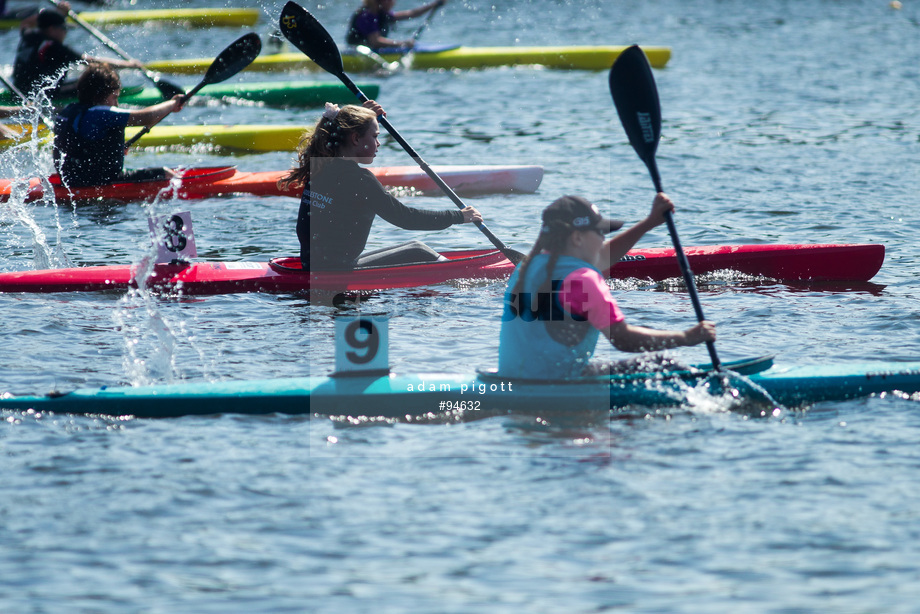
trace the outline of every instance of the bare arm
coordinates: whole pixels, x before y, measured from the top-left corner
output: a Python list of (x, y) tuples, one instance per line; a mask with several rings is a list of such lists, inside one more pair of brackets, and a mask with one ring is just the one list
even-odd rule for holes
[(140, 109), (130, 111), (127, 125), (132, 126), (152, 126), (171, 113), (181, 110), (185, 102), (185, 96), (175, 96), (174, 98), (157, 104)]
[(83, 53), (82, 59), (87, 62), (108, 64), (116, 68), (132, 68), (141, 69), (143, 68), (143, 64), (135, 59), (130, 61), (105, 57), (91, 56)]
[(390, 47), (394, 47), (398, 48), (403, 47), (413, 47), (414, 42), (410, 40), (400, 41), (382, 36), (378, 30), (368, 35), (367, 39), (372, 48)]
[(647, 217), (630, 228), (618, 234), (606, 242), (601, 258), (600, 268), (603, 272), (619, 261), (639, 240), (642, 236), (655, 227), (665, 222), (664, 213), (674, 209), (673, 201), (664, 193), (657, 193), (653, 202), (651, 211)]
[(416, 8), (403, 11), (394, 12), (394, 16), (396, 20), (401, 20), (418, 17), (444, 4), (447, 0), (434, 0), (433, 2)]
[(623, 320), (606, 328), (601, 331), (617, 349), (627, 352), (634, 352), (653, 351), (683, 346), (690, 346), (709, 341), (715, 341), (716, 337), (715, 324), (709, 321), (704, 321), (690, 328), (683, 331), (657, 330), (639, 326), (630, 325)]

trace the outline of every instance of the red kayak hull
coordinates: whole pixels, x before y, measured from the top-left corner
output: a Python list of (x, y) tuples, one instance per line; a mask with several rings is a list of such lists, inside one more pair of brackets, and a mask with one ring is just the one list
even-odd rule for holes
[[(767, 245), (722, 245), (691, 247), (684, 247), (693, 274), (700, 275), (728, 269), (748, 275), (786, 281), (868, 281), (881, 269), (885, 255), (885, 247), (880, 244), (771, 244)], [(649, 279), (657, 281), (682, 276), (673, 247), (631, 250), (624, 259), (607, 272), (608, 277)]]
[[(500, 252), (493, 250), (468, 250), (442, 253), (449, 261), (392, 267), (367, 268), (344, 272), (301, 272), (298, 258), (280, 258), (269, 262), (200, 262), (188, 264), (157, 264), (147, 282), (148, 287), (188, 295), (200, 295), (254, 292), (284, 293), (310, 290), (349, 291), (376, 290), (434, 285), (460, 279), (498, 279), (510, 275), (514, 267)], [(884, 259), (884, 246), (877, 244), (839, 244), (835, 245), (726, 245), (685, 248), (691, 267), (696, 275), (722, 270), (735, 270), (749, 275), (787, 281), (868, 281), (878, 272)], [(106, 266), (0, 273), (0, 292), (57, 292), (122, 290), (137, 286), (135, 265), (111, 265)], [(682, 276), (672, 248), (634, 249), (607, 274), (614, 278), (638, 278), (658, 281)]]
[[(391, 267), (373, 267), (340, 272), (323, 272), (303, 273), (297, 257), (275, 259), (270, 262), (201, 262), (182, 264), (156, 264), (147, 280), (147, 288), (172, 291), (185, 295), (202, 295), (255, 292), (284, 293), (310, 290), (351, 291), (375, 290), (432, 285), (462, 279), (506, 278), (515, 267), (497, 250), (466, 250), (441, 253), (448, 261)], [(30, 271), (0, 274), (0, 292), (60, 292), (122, 290), (138, 286), (136, 265), (110, 265), (89, 267)]]
[[(181, 177), (171, 182), (167, 180), (112, 184), (92, 187), (70, 188), (61, 185), (57, 175), (49, 179), (57, 202), (88, 201), (100, 199), (126, 202), (152, 200), (162, 193), (164, 197), (184, 199), (200, 199), (237, 193), (245, 193), (260, 196), (287, 196), (299, 198), (302, 190), (295, 188), (280, 189), (278, 182), (289, 171), (246, 172), (230, 166), (185, 169), (180, 171)], [(506, 165), (502, 166), (435, 166), (431, 168), (456, 192), (466, 194), (497, 193), (532, 193), (536, 191), (543, 178), (543, 166)], [(423, 171), (415, 166), (369, 168), (384, 186), (411, 189), (428, 194), (441, 192), (434, 181)], [(46, 191), (40, 179), (32, 178), (20, 188), (26, 190), (25, 201), (40, 200)], [(0, 178), (0, 202), (9, 200), (14, 181)]]

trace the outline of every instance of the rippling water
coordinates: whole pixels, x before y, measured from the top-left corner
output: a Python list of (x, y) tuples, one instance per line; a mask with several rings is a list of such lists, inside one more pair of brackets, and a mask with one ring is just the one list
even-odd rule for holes
[[(0, 610), (15, 612), (439, 611), (540, 612), (579, 611), (915, 611), (920, 591), (918, 411), (916, 400), (889, 395), (842, 403), (826, 403), (757, 421), (704, 401), (658, 413), (627, 412), (610, 421), (566, 412), (426, 425), (246, 415), (147, 421), (5, 412), (0, 453)], [(658, 157), (665, 187), (678, 204), (677, 224), (684, 244), (878, 242), (887, 246), (886, 264), (870, 285), (791, 285), (724, 274), (699, 280), (704, 310), (719, 326), (722, 359), (774, 352), (786, 364), (920, 359), (917, 310), (920, 62), (917, 51), (920, 6), (907, 0), (899, 11), (878, 0), (649, 2), (452, 0), (424, 34), (425, 40), (473, 45), (634, 43), (672, 46), (672, 61), (657, 73), (665, 130)], [(106, 384), (299, 376), (331, 370), (333, 310), (294, 296), (244, 295), (175, 300), (141, 295), (0, 295), (0, 391), (28, 394)], [(547, 172), (537, 195), (471, 197), (495, 234), (517, 250), (529, 249), (540, 209), (562, 193), (582, 193), (614, 216), (637, 221), (651, 204), (652, 185), (621, 130), (603, 74), (525, 68), (404, 74), (377, 80), (391, 121), (431, 164), (539, 163)], [(390, 314), (390, 363), (399, 371), (455, 371), (495, 365), (502, 283), (385, 292), (365, 303), (365, 309)], [(137, 204), (80, 207), (14, 203), (0, 207), (0, 270), (139, 261), (146, 254), (147, 210)], [(295, 202), (287, 199), (237, 197), (152, 206), (157, 212), (191, 209), (201, 258), (257, 260), (296, 253)], [(109, 30), (109, 35), (138, 58), (212, 56), (240, 34), (231, 29), (158, 28)], [(628, 282), (613, 286), (630, 321), (684, 328), (694, 317), (681, 284)], [(168, 121), (176, 123), (314, 123), (318, 112), (198, 103)], [(205, 151), (134, 153), (131, 164), (222, 164), (228, 158)], [(487, 244), (473, 227), (425, 234), (434, 247), (474, 248)], [(48, 151), (3, 155), (2, 175), (49, 170)], [(355, 2), (305, 3), (338, 36)], [(292, 153), (233, 156), (244, 171), (287, 168)], [(395, 142), (386, 139), (378, 165), (411, 163)], [(242, 74), (241, 80), (332, 79), (326, 74)], [(378, 223), (373, 244), (388, 245), (411, 235)], [(442, 198), (412, 198), (416, 207), (450, 207)], [(657, 229), (641, 245), (667, 246), (666, 230)], [(17, 36), (5, 32), (0, 45), (8, 62)], [(697, 348), (678, 351), (680, 358), (705, 362), (705, 352)], [(273, 22), (281, 4), (261, 5)], [(74, 45), (93, 42), (72, 29)]]

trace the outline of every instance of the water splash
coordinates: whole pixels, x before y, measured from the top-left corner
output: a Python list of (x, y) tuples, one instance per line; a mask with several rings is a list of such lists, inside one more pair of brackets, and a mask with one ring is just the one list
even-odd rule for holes
[[(157, 254), (157, 244), (165, 239), (164, 231), (160, 227), (158, 236), (152, 237), (147, 248), (135, 267), (134, 278), (136, 286), (120, 299), (113, 313), (113, 319), (122, 336), (124, 346), (123, 365), (125, 374), (133, 387), (160, 383), (171, 383), (182, 377), (177, 361), (177, 353), (188, 347), (197, 353), (200, 365), (208, 365), (208, 353), (196, 345), (194, 334), (188, 331), (185, 322), (172, 320), (166, 317), (160, 308), (160, 298), (149, 288), (149, 281), (155, 269)], [(172, 202), (177, 196), (181, 180), (175, 177), (169, 181), (169, 186), (160, 191), (152, 202), (143, 206), (149, 219), (156, 219), (162, 215), (164, 201)]]
[(785, 410), (782, 405), (775, 401), (767, 391), (746, 377), (732, 371), (725, 370), (720, 372), (712, 372), (692, 387), (688, 387), (686, 397), (686, 405), (691, 411), (709, 413), (735, 413), (749, 417), (768, 418), (780, 418)]
[[(48, 178), (54, 171), (52, 139), (37, 137), (43, 128), (43, 118), (53, 116), (52, 103), (44, 90), (38, 90), (16, 117), (22, 128), (23, 138), (4, 151), (3, 162), (0, 166), (0, 174), (11, 178), (9, 199), (0, 206), (0, 223), (9, 224), (13, 229), (4, 235), (7, 246), (6, 253), (14, 253), (26, 247), (32, 251), (32, 265), (34, 269), (42, 269), (71, 266), (63, 246), (63, 228), (54, 194)], [(41, 224), (36, 218), (37, 207), (52, 209), (51, 221), (55, 230), (55, 241), (52, 247)], [(36, 184), (41, 186), (43, 194), (40, 199), (32, 199), (31, 194)], [(24, 240), (16, 231), (17, 228), (25, 229), (28, 239)]]

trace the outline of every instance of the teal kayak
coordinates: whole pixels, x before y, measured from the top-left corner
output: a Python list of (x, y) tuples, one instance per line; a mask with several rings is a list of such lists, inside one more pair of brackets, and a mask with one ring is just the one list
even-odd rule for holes
[[(215, 98), (248, 100), (275, 107), (307, 107), (322, 106), (326, 101), (338, 104), (356, 103), (357, 99), (345, 86), (337, 82), (313, 81), (269, 81), (265, 82), (247, 82), (219, 83), (206, 86), (199, 91), (197, 95)], [(164, 100), (161, 93), (157, 88), (126, 88), (119, 99), (119, 104), (137, 106), (148, 106)], [(376, 99), (379, 95), (379, 84), (362, 83), (358, 85), (370, 99)], [(19, 105), (19, 100), (14, 98), (7, 90), (0, 93), (0, 104), (9, 105)], [(56, 105), (63, 106), (74, 101), (67, 99), (54, 100)], [(185, 87), (187, 92), (192, 87)]]
[[(644, 373), (568, 381), (540, 381), (503, 378), (493, 373), (424, 373), (408, 375), (379, 374), (174, 384), (139, 387), (101, 387), (30, 397), (0, 396), (0, 410), (9, 410), (121, 416), (128, 415), (146, 418), (229, 413), (244, 414), (313, 414), (400, 418), (482, 412), (491, 413), (513, 412), (606, 410), (630, 407), (678, 407), (692, 387), (714, 386), (720, 378), (705, 365), (688, 371)], [(751, 390), (759, 387), (781, 405), (790, 408), (826, 401), (838, 401), (895, 391), (907, 393), (920, 392), (920, 362), (882, 362), (810, 366), (777, 366), (769, 357), (723, 364), (747, 376), (747, 380), (733, 375), (730, 386)]]

